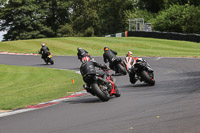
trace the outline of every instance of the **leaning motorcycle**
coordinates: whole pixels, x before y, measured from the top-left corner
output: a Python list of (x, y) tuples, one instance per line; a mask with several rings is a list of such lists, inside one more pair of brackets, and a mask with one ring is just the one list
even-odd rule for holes
[[(107, 101), (109, 100), (111, 96), (115, 95), (116, 97), (120, 97), (120, 95), (119, 91), (117, 87), (115, 87), (113, 79), (111, 75), (110, 74), (109, 70), (106, 70), (108, 75), (106, 79), (106, 82), (101, 76), (97, 74), (90, 74), (86, 75), (86, 80), (90, 82), (87, 82), (87, 85), (89, 85), (86, 90), (93, 95), (98, 97), (101, 101)], [(107, 84), (109, 81), (109, 85)]]
[(112, 64), (114, 68), (115, 71), (117, 71), (122, 74), (125, 75), (127, 74), (127, 72), (124, 66), (123, 65), (121, 58), (115, 57), (113, 57), (112, 60)]
[(44, 61), (47, 65), (49, 62), (52, 66), (54, 63), (54, 62), (52, 58), (53, 58), (52, 54), (49, 52), (47, 52), (47, 55), (45, 59), (44, 60)]
[(155, 85), (154, 72), (150, 65), (147, 62), (147, 61), (141, 58), (136, 58), (136, 60), (135, 60), (131, 57), (126, 57), (123, 63), (125, 64), (126, 70), (127, 70), (129, 74), (130, 80), (135, 78), (135, 79), (134, 83), (135, 82), (138, 80), (140, 80), (140, 82), (144, 81), (146, 83), (152, 86)]

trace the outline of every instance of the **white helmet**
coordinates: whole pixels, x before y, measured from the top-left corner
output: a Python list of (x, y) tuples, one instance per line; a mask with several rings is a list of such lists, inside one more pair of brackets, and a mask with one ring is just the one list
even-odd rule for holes
[(41, 46), (45, 46), (45, 43), (42, 43)]

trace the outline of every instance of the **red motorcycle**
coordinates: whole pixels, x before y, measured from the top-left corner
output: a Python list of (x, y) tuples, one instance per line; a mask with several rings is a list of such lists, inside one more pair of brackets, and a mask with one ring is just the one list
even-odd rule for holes
[(114, 83), (113, 79), (109, 71), (110, 70), (104, 70), (107, 74), (106, 82), (101, 76), (97, 74), (92, 74), (86, 75), (86, 78), (88, 82), (87, 81), (87, 85), (90, 85), (86, 88), (85, 88), (87, 91), (88, 92), (95, 96), (97, 96), (100, 100), (104, 101), (108, 101), (112, 95), (113, 96), (120, 97), (120, 94), (118, 89)]

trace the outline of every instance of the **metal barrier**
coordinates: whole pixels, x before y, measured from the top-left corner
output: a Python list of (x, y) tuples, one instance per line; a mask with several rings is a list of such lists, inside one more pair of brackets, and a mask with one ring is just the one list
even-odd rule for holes
[(194, 42), (198, 42), (199, 44), (200, 40), (200, 34), (187, 34), (172, 32), (167, 32), (151, 31), (152, 32), (146, 31), (125, 31), (125, 32), (113, 34), (107, 35), (104, 37), (143, 37), (156, 38), (161, 39), (178, 40), (189, 41)]
[(151, 32), (141, 31), (128, 31), (128, 32), (127, 36), (129, 37), (133, 36), (138, 37), (144, 37), (157, 38), (162, 39), (177, 40), (189, 41), (194, 42), (200, 42), (200, 35), (198, 34), (187, 34), (172, 32), (163, 32), (155, 31)]

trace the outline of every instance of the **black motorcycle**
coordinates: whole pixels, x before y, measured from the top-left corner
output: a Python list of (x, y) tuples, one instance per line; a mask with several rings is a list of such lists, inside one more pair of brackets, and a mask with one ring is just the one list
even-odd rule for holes
[[(115, 95), (116, 97), (120, 97), (120, 94), (118, 88), (115, 87), (112, 76), (110, 75), (109, 71), (107, 71), (109, 75), (107, 76), (106, 81), (101, 76), (97, 74), (92, 74), (86, 75), (85, 80), (88, 81), (87, 84), (89, 86), (85, 87), (84, 87), (87, 91), (88, 92), (95, 96), (96, 96), (102, 101), (107, 101), (109, 100), (111, 96)], [(109, 81), (109, 85), (107, 84)]]
[(130, 82), (133, 78), (134, 79), (133, 83), (134, 83), (138, 80), (143, 81), (146, 83), (147, 83), (152, 86), (155, 85), (154, 72), (150, 65), (146, 62), (146, 60), (141, 59), (143, 58), (138, 58), (135, 60), (132, 59), (132, 57), (126, 57), (124, 61), (124, 63), (129, 74), (130, 80)]
[(123, 75), (126, 75), (127, 73), (126, 69), (123, 64), (121, 58), (115, 57), (113, 57), (112, 60), (112, 65), (114, 70), (119, 73)]
[(49, 52), (48, 51), (46, 55), (44, 59), (43, 57), (45, 63), (48, 64), (49, 62), (52, 66), (54, 63), (54, 62), (52, 58), (53, 58), (52, 54)]

